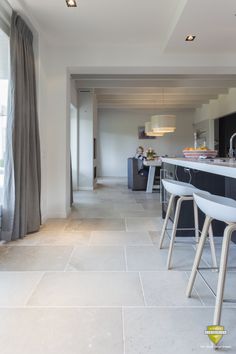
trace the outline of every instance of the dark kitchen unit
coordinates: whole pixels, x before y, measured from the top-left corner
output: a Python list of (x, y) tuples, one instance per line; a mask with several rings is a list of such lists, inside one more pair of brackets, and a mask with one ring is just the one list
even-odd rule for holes
[[(202, 190), (205, 190), (213, 194), (230, 197), (231, 198), (236, 199), (236, 186), (235, 179), (221, 175), (216, 174), (203, 171), (193, 168), (184, 167), (177, 164), (163, 162), (162, 169), (162, 177), (189, 183)], [(178, 226), (179, 229), (184, 228), (193, 228), (194, 226), (193, 209), (191, 205), (192, 201), (185, 201), (182, 205)], [(219, 221), (214, 221), (212, 222), (214, 236), (222, 236), (225, 228), (225, 224)], [(168, 200), (168, 194), (162, 189), (162, 217), (164, 218), (167, 210)], [(177, 236), (194, 236), (194, 230), (177, 230)], [(199, 225), (201, 230), (204, 222), (205, 216), (200, 210), (199, 213)], [(236, 242), (236, 235), (233, 235), (232, 241)], [(171, 219), (173, 220), (175, 206), (174, 206)]]

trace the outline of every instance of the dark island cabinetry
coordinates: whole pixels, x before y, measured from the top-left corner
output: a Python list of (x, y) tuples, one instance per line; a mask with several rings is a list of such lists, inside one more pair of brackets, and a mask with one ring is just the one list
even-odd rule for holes
[[(232, 198), (236, 200), (236, 180), (233, 178), (227, 177), (220, 175), (215, 174), (181, 166), (170, 164), (164, 162), (162, 166), (162, 173), (164, 177), (189, 183), (193, 184), (197, 188), (204, 190), (217, 195), (224, 196)], [(188, 201), (184, 202), (181, 210), (178, 228), (193, 228), (193, 213), (192, 202)], [(222, 236), (224, 230), (225, 224), (221, 222), (217, 221), (213, 221), (213, 230), (214, 236)], [(164, 218), (167, 208), (168, 200), (168, 196), (162, 189), (162, 214)], [(178, 230), (177, 236), (194, 236), (194, 231), (188, 230)], [(203, 224), (205, 216), (200, 210), (199, 213), (199, 221), (200, 229), (202, 229)], [(233, 241), (236, 242), (236, 233), (233, 236)], [(174, 211), (173, 209), (172, 216), (173, 220)]]

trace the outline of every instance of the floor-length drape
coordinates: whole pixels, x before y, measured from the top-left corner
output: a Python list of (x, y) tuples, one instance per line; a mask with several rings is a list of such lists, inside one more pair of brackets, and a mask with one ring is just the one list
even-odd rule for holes
[(5, 165), (4, 188), (2, 239), (8, 241), (21, 238), (28, 233), (39, 230), (41, 220), (40, 209), (40, 191), (41, 185), (40, 148), (36, 96), (35, 68), (33, 48), (33, 35), (31, 31), (24, 21), (17, 13), (13, 12), (11, 24), (10, 45), (10, 71), (9, 94), (7, 134)]

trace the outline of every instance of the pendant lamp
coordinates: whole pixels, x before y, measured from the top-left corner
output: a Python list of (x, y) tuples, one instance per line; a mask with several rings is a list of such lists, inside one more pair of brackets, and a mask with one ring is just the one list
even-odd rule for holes
[(145, 134), (148, 136), (159, 137), (164, 136), (164, 131), (163, 133), (161, 132), (155, 132), (152, 130), (152, 126), (151, 122), (146, 122), (145, 125)]
[(153, 115), (151, 118), (151, 129), (152, 129), (154, 133), (167, 133), (174, 132), (176, 129), (176, 116), (174, 115)]

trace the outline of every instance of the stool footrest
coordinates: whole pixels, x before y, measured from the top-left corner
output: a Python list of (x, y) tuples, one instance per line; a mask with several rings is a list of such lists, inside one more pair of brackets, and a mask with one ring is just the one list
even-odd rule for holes
[[(216, 297), (216, 293), (215, 292), (209, 284), (206, 279), (200, 271), (201, 270), (218, 270), (218, 268), (210, 267), (199, 267), (197, 270), (198, 273), (201, 277), (207, 287), (213, 295), (215, 297)], [(223, 299), (224, 304), (225, 303), (229, 303), (236, 304), (236, 299)], [(236, 270), (236, 267), (228, 267), (227, 270), (232, 269)]]

